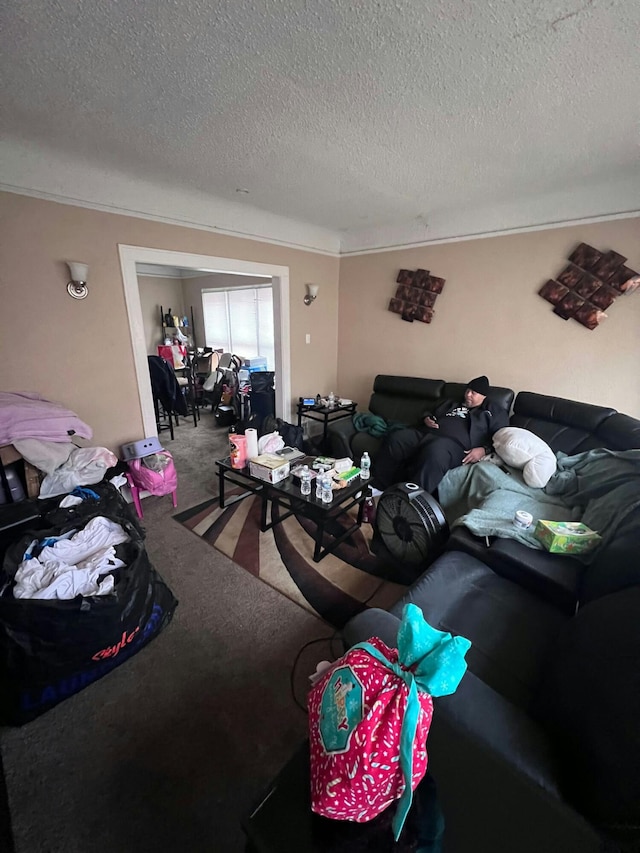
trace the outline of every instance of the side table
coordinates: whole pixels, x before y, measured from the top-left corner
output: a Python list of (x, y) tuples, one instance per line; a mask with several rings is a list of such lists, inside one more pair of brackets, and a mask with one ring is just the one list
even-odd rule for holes
[(314, 825), (317, 819), (311, 811), (309, 773), (309, 745), (306, 740), (269, 786), (251, 813), (243, 818), (242, 827), (248, 839), (245, 853), (321, 853), (326, 849), (314, 836)]
[(306, 405), (303, 403), (299, 402), (297, 406), (298, 427), (302, 426), (302, 418), (305, 418), (323, 423), (323, 434), (321, 451), (328, 454), (327, 439), (328, 426), (330, 422), (353, 416), (356, 411), (358, 403), (354, 402), (344, 406), (336, 405), (331, 408), (327, 406)]

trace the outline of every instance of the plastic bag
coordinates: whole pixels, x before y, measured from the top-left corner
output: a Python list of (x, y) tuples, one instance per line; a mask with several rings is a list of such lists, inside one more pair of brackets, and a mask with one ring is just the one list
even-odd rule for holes
[(70, 493), (76, 486), (95, 484), (100, 482), (104, 477), (106, 470), (116, 465), (118, 461), (116, 456), (106, 448), (100, 447), (90, 447), (86, 448), (77, 448), (71, 452), (67, 461), (51, 473), (46, 475), (41, 485), (39, 497), (44, 498)]
[(260, 437), (258, 441), (258, 446), (259, 454), (268, 453), (274, 453), (285, 446), (285, 442), (278, 432), (271, 432)]
[(155, 472), (162, 472), (168, 467), (172, 460), (172, 457), (162, 452), (158, 452), (144, 457), (141, 459), (143, 466)]

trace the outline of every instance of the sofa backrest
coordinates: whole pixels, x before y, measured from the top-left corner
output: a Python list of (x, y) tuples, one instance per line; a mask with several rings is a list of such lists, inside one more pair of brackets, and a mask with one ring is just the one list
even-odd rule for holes
[[(492, 386), (488, 397), (510, 410), (513, 403), (513, 412), (510, 419), (511, 425), (529, 430), (539, 436), (556, 452), (561, 451), (570, 455), (601, 447), (617, 450), (640, 448), (640, 420), (618, 413), (615, 409), (521, 390), (515, 397), (513, 390), (500, 386)], [(419, 425), (423, 412), (433, 410), (444, 398), (462, 399), (466, 387), (464, 383), (445, 382), (444, 380), (379, 374), (375, 377), (373, 391), (369, 403), (369, 411), (390, 421), (413, 425)]]
[[(488, 399), (503, 407), (509, 412), (511, 408), (515, 395), (513, 390), (509, 388), (498, 386), (491, 386), (488, 395)], [(458, 400), (462, 400), (466, 389), (468, 387), (466, 383), (455, 383), (449, 382), (445, 384), (442, 398)]]
[(513, 413), (510, 419), (510, 425), (528, 430), (539, 436), (556, 452), (561, 451), (571, 455), (603, 446), (603, 440), (600, 436), (600, 431), (607, 420), (617, 413), (613, 408), (598, 406), (530, 392), (522, 391), (516, 396)]
[(407, 425), (418, 425), (424, 411), (431, 410), (443, 399), (444, 380), (439, 380), (387, 375), (377, 375), (374, 381), (373, 393), (369, 402), (369, 411), (384, 418), (389, 421), (403, 423)]
[(640, 449), (640, 421), (628, 415), (617, 412), (605, 420), (596, 432), (596, 436), (604, 447), (614, 450)]
[[(463, 383), (451, 383), (444, 380), (386, 375), (377, 375), (374, 381), (373, 393), (369, 402), (369, 411), (388, 420), (416, 426), (421, 422), (421, 417), (425, 411), (431, 411), (445, 399), (462, 400), (467, 385)], [(497, 386), (491, 387), (488, 397), (509, 411), (514, 398), (514, 393), (512, 389)]]

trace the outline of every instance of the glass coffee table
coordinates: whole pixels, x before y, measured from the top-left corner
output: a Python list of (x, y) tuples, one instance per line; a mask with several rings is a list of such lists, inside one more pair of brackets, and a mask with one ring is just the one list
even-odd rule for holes
[[(219, 488), (219, 507), (223, 508), (253, 495), (261, 496), (261, 531), (265, 532), (293, 515), (309, 519), (316, 524), (313, 560), (318, 563), (361, 526), (364, 504), (367, 494), (368, 481), (363, 481), (358, 477), (340, 489), (334, 489), (332, 503), (324, 503), (315, 496), (315, 483), (312, 483), (312, 493), (306, 496), (301, 494), (300, 488), (290, 476), (274, 485), (251, 475), (248, 466), (243, 469), (234, 469), (228, 457), (217, 461)], [(334, 536), (327, 528), (327, 524), (346, 513), (357, 504), (358, 510), (356, 520), (338, 536)], [(243, 489), (242, 493), (228, 496), (225, 491), (228, 483)], [(296, 459), (296, 465), (307, 464), (311, 468), (315, 456)], [(269, 503), (271, 503), (271, 521), (267, 523)], [(329, 541), (324, 545), (325, 534)], [(274, 509), (283, 511), (274, 513)]]

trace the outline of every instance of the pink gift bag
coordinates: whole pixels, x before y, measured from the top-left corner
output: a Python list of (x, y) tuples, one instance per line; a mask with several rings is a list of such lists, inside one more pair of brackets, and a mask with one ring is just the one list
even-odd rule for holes
[(398, 636), (398, 650), (389, 648), (377, 637), (353, 647), (324, 674), (311, 690), (308, 698), (310, 745), (311, 803), (313, 811), (328, 818), (365, 822), (377, 816), (396, 800), (400, 800), (392, 824), (397, 840), (412, 802), (412, 793), (425, 775), (428, 762), (426, 744), (433, 713), (432, 697), (454, 692), (466, 670), (465, 655), (471, 644), (464, 637), (454, 637), (429, 626), (417, 605), (407, 604), (404, 609)]

